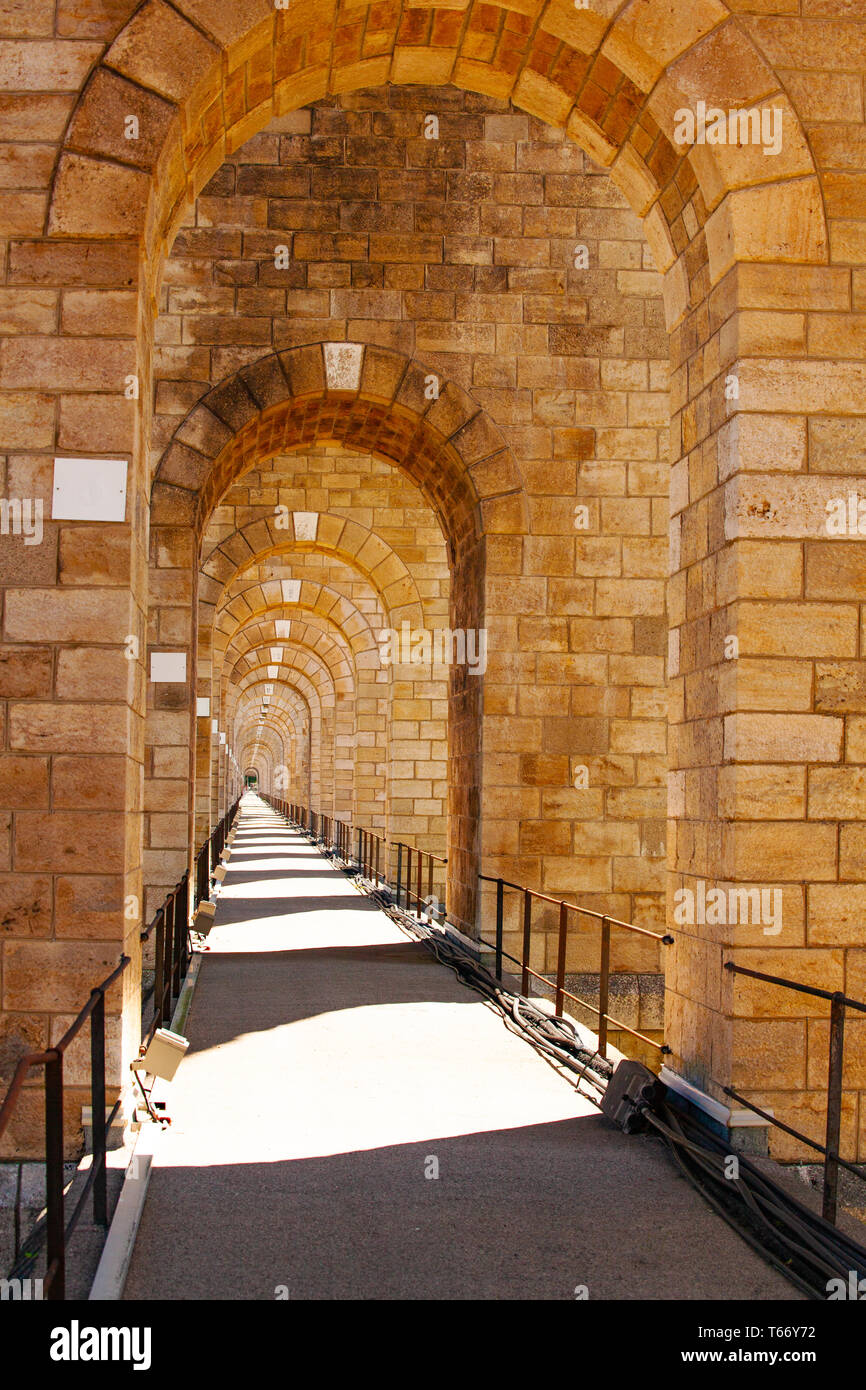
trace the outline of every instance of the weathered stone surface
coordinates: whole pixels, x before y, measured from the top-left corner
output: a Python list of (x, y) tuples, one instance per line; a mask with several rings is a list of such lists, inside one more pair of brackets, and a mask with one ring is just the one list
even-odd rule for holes
[[(660, 823), (670, 769), (672, 874), (785, 886), (785, 942), (753, 957), (839, 983), (863, 982), (852, 912), (831, 942), (821, 893), (856, 887), (864, 870), (862, 541), (822, 530), (827, 500), (857, 489), (866, 439), (866, 249), (859, 30), (844, 0), (822, 0), (821, 14), (745, 14), (733, 28), (717, 0), (627, 6), (614, 18), (529, 0), (508, 15), (408, 8), (400, 27), (329, 28), (257, 0), (45, 7), (39, 0), (0, 19), (0, 177), (7, 248), (0, 256), (0, 491), (46, 504), (46, 535), (38, 546), (6, 533), (0, 724), (3, 874), (40, 887), (32, 934), (134, 940), (122, 903), (172, 886), (188, 861), (189, 819), (182, 789), (196, 768), (196, 842), (225, 808), (244, 758), (322, 808), (448, 854), (452, 912), (474, 923), (478, 864), (620, 915), (663, 921)], [(821, 1026), (762, 991), (725, 993), (719, 934), (696, 924), (669, 954), (667, 1034), (675, 1065), (709, 1088), (731, 1081), (812, 1122)], [(52, 458), (65, 452), (129, 459), (130, 528), (50, 523)], [(676, 107), (700, 99), (735, 107), (768, 100), (783, 108), (783, 149), (771, 159), (756, 145), (683, 150), (672, 141)], [(484, 679), (407, 662), (381, 667), (378, 633), (402, 624), (487, 631)], [(3, 1006), (28, 1019), (34, 966), (3, 958)], [(153, 650), (186, 653), (189, 681), (148, 685), (142, 664)], [(634, 977), (660, 968), (657, 945), (642, 938), (621, 947)], [(74, 1002), (48, 981), (53, 1029)], [(555, 919), (536, 925), (544, 961), (555, 947)], [(208, 549), (196, 591), (192, 563), (200, 533)], [(57, 971), (84, 979), (58, 939)], [(194, 695), (209, 700), (190, 748)], [(428, 112), (439, 112), (439, 139), (424, 138)], [(55, 874), (55, 920), (40, 885)], [(594, 971), (576, 937), (570, 964)], [(140, 117), (138, 142), (121, 129), (128, 113)], [(129, 375), (139, 377), (140, 401), (122, 397)], [(620, 1001), (642, 1019), (639, 990)], [(27, 763), (33, 799), (17, 798)]]

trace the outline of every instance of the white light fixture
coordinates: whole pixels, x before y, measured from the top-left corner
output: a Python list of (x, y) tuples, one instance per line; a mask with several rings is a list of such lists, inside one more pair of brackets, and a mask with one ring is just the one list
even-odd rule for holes
[(271, 659), (275, 662), (281, 662), (283, 655), (283, 649), (280, 647), (272, 647), (270, 650)]
[(52, 519), (116, 522), (125, 521), (128, 463), (124, 460), (73, 458), (54, 458), (52, 509)]
[(186, 1038), (167, 1029), (158, 1028), (149, 1042), (143, 1055), (131, 1063), (131, 1071), (145, 1071), (149, 1074), (167, 1081), (172, 1081), (180, 1063), (189, 1048), (189, 1042)]
[(207, 697), (198, 697), (196, 701), (196, 709), (197, 717), (208, 717), (210, 714), (210, 699)]

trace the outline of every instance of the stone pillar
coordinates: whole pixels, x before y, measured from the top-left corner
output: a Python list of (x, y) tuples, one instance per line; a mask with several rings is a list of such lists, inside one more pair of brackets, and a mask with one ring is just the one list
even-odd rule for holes
[[(57, 242), (17, 239), (8, 252), (7, 276), (28, 316), (26, 331), (6, 337), (0, 356), (0, 443), (5, 498), (27, 499), (44, 517), (41, 540), (31, 545), (14, 533), (1, 539), (5, 590), (0, 648), (0, 890), (3, 924), (0, 940), (0, 1021), (4, 1042), (0, 1083), (8, 1081), (18, 1055), (56, 1040), (125, 953), (132, 962), (107, 999), (107, 1080), (112, 1098), (125, 1083), (139, 1042), (140, 934), (142, 919), (141, 841), (147, 526), (145, 465), (135, 439), (147, 423), (136, 419), (147, 393), (147, 350), (136, 346), (137, 248), (129, 242)], [(53, 502), (54, 459), (60, 455), (120, 460), (126, 463), (125, 521), (104, 521), (85, 503), (79, 520), (64, 520)], [(38, 1155), (42, 1105), (36, 1078), (2, 1143), (5, 1153)], [(70, 1153), (76, 1150), (86, 1090), (69, 1091), (68, 1128)], [(140, 382), (138, 402), (126, 394), (130, 377)]]

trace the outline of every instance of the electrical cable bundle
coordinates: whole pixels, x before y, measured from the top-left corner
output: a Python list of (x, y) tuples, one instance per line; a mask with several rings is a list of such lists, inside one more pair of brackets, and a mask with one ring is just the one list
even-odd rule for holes
[[(866, 1279), (866, 1249), (816, 1213), (809, 1210), (767, 1176), (744, 1154), (730, 1154), (730, 1144), (690, 1115), (655, 1096), (637, 1104), (632, 1112), (666, 1143), (678, 1168), (708, 1203), (756, 1252), (812, 1300), (828, 1300), (830, 1280), (841, 1281), (846, 1289)], [(577, 1088), (586, 1081), (596, 1094), (581, 1093), (598, 1105), (614, 1072), (611, 1063), (581, 1043), (575, 1023), (568, 1017), (551, 1017), (525, 998), (502, 986), (458, 940), (425, 924), (395, 904), (391, 895), (358, 876), (354, 881), (393, 921), (426, 947), (464, 983), (500, 1011), (508, 1028), (530, 1042), (548, 1061), (577, 1075)], [(737, 1158), (737, 1177), (727, 1176), (731, 1158)], [(657, 1082), (659, 1095), (666, 1090)]]
[[(663, 1102), (657, 1109), (643, 1109), (644, 1119), (666, 1142), (678, 1167), (720, 1216), (760, 1254), (812, 1299), (827, 1300), (830, 1280), (841, 1280), (845, 1288), (866, 1277), (866, 1250), (853, 1239), (802, 1204), (767, 1177), (743, 1154), (730, 1155), (730, 1144), (691, 1117)], [(731, 1158), (737, 1161), (738, 1176), (726, 1176)]]
[[(744, 1154), (730, 1155), (730, 1144), (689, 1115), (666, 1102), (642, 1105), (642, 1117), (667, 1145), (679, 1169), (707, 1202), (753, 1249), (811, 1299), (827, 1300), (829, 1280), (841, 1280), (847, 1289), (852, 1279), (866, 1279), (866, 1249), (801, 1203), (765, 1175)], [(395, 905), (389, 894), (369, 885), (365, 891), (390, 918), (429, 948), (441, 963), (449, 966), (462, 981), (500, 1010), (508, 1027), (525, 1038), (551, 1061), (577, 1074), (579, 1083), (586, 1080), (601, 1097), (614, 1070), (611, 1064), (579, 1042), (575, 1026), (569, 1018), (553, 1018), (539, 1010), (532, 1002), (502, 987), (456, 939), (434, 931)], [(730, 1158), (737, 1157), (738, 1177), (725, 1176)], [(598, 1105), (597, 1095), (587, 1096)]]
[[(451, 969), (463, 983), (481, 995), (501, 1013), (509, 1030), (524, 1037), (555, 1065), (564, 1067), (592, 1086), (599, 1095), (603, 1093), (613, 1070), (610, 1063), (580, 1041), (575, 1023), (568, 1017), (552, 1017), (524, 997), (509, 990), (498, 982), (458, 940), (428, 926), (396, 906), (389, 894), (372, 886), (366, 892), (393, 921), (432, 951), (438, 961)], [(590, 1094), (589, 1099), (598, 1104), (597, 1096)]]

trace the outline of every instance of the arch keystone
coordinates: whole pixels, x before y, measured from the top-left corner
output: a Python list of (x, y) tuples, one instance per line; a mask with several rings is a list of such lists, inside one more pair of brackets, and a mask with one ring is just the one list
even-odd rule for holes
[(354, 343), (329, 342), (324, 344), (324, 355), (327, 390), (356, 393), (360, 388), (361, 374), (364, 351), (363, 345)]
[(552, 0), (547, 6), (540, 22), (540, 29), (569, 44), (582, 53), (588, 55), (595, 52), (609, 23), (609, 15), (598, 12), (606, 8), (604, 0), (600, 0), (586, 8), (577, 9), (573, 0)]
[(391, 70), (390, 81), (395, 84), (442, 86), (450, 83), (457, 54), (456, 49), (433, 49), (418, 47), (399, 46), (395, 48)]

